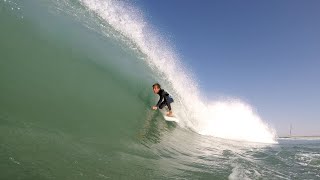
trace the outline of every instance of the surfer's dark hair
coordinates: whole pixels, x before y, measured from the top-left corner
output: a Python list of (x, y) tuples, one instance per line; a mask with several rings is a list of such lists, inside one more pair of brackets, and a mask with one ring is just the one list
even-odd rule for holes
[(154, 88), (155, 87), (159, 87), (157, 88), (161, 89), (161, 85), (159, 83), (155, 83), (155, 85), (154, 83), (152, 87)]

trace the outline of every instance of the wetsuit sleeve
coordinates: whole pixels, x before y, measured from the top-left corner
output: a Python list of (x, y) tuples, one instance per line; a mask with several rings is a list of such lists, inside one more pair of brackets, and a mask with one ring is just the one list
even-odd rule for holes
[(164, 96), (161, 94), (160, 93), (160, 98), (157, 104), (156, 105), (158, 108), (163, 100)]

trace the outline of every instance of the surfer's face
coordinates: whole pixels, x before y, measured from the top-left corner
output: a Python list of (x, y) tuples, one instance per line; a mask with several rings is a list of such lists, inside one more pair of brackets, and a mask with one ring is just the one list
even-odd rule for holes
[(157, 94), (158, 94), (158, 93), (160, 89), (160, 87), (159, 89), (156, 85), (153, 89), (154, 93)]

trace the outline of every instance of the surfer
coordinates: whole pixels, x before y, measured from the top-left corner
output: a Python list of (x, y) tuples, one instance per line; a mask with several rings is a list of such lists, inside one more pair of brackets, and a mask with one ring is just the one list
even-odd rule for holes
[(157, 105), (152, 107), (153, 110), (157, 110), (158, 108), (161, 109), (165, 106), (167, 106), (169, 110), (168, 114), (167, 112), (167, 116), (168, 116), (172, 117), (173, 115), (172, 111), (171, 106), (170, 104), (174, 102), (173, 98), (164, 90), (162, 89), (161, 88), (160, 84), (157, 83), (152, 86), (153, 87), (153, 91), (154, 93), (159, 95), (160, 97), (160, 98), (157, 104), (155, 104)]

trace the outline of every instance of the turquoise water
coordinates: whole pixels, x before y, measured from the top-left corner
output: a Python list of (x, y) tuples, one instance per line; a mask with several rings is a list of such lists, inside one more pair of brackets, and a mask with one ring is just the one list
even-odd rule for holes
[[(193, 118), (187, 119), (182, 117), (197, 116), (184, 106), (184, 99), (178, 82), (185, 81), (184, 70), (182, 67), (174, 78), (169, 68), (162, 72), (156, 69), (164, 60), (153, 60), (152, 41), (144, 47), (137, 35), (128, 33), (123, 27), (118, 25), (115, 16), (106, 13), (116, 9), (120, 18), (128, 9), (122, 9), (113, 1), (86, 0), (80, 1), (36, 1), (0, 0), (0, 167), (0, 179), (176, 179), (320, 179), (320, 140), (271, 139), (268, 132), (255, 115), (250, 122), (265, 134), (244, 133), (240, 126), (238, 132), (234, 132), (230, 124), (219, 133), (212, 129), (203, 129), (203, 121)], [(165, 121), (161, 112), (149, 109), (158, 99), (152, 94), (151, 85), (157, 81), (161, 82), (176, 97), (174, 108), (181, 119), (179, 123)], [(100, 8), (103, 4), (109, 11), (102, 11), (91, 6), (94, 1)], [(217, 120), (212, 124), (218, 127), (225, 127)], [(243, 136), (243, 140), (234, 139), (233, 132), (238, 136)], [(177, 67), (184, 63), (174, 61)], [(192, 78), (186, 77), (189, 83), (193, 83)], [(131, 25), (129, 29), (133, 31), (135, 26)], [(130, 5), (123, 3), (120, 7)], [(247, 126), (245, 118), (242, 122)], [(127, 13), (137, 13), (133, 10)], [(158, 33), (148, 35), (153, 37)], [(234, 109), (239, 106), (229, 106)]]

